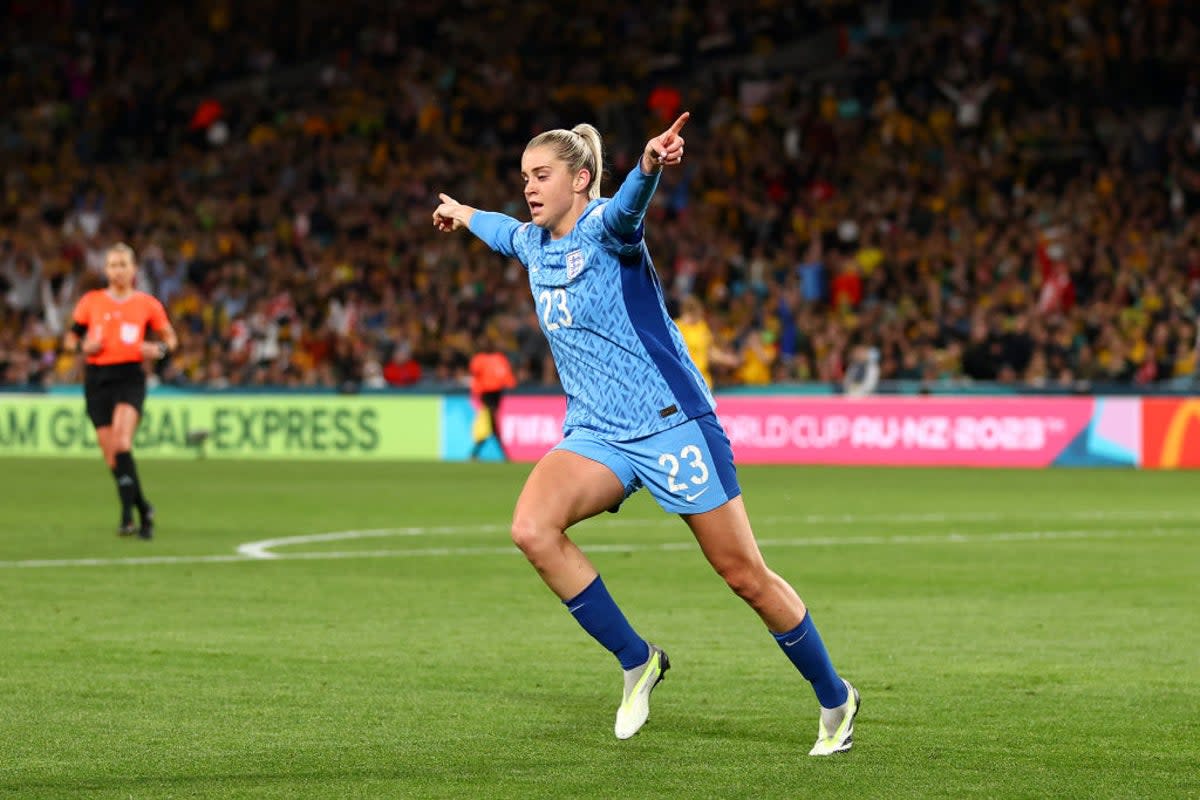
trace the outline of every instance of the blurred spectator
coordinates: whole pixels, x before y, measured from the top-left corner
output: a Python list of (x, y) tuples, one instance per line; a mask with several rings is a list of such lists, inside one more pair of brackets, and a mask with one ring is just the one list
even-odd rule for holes
[(857, 345), (852, 349), (843, 381), (843, 390), (846, 395), (853, 396), (864, 396), (873, 394), (877, 386), (880, 372), (879, 367), (879, 352), (877, 348), (864, 345)]
[(413, 359), (411, 347), (405, 342), (400, 342), (393, 349), (389, 360), (382, 370), (382, 376), (388, 386), (397, 387), (411, 386), (419, 382), (422, 377), (422, 370), (420, 365)]
[(771, 382), (773, 366), (777, 356), (775, 341), (776, 336), (774, 330), (753, 328), (745, 336), (745, 340), (740, 350), (740, 362), (734, 374), (736, 382), (746, 385), (765, 385)]
[(714, 386), (710, 365), (715, 364), (725, 367), (736, 367), (740, 362), (736, 356), (715, 344), (713, 334), (705, 317), (703, 306), (698, 299), (691, 295), (686, 295), (680, 303), (680, 317), (675, 320), (691, 356), (709, 387)]

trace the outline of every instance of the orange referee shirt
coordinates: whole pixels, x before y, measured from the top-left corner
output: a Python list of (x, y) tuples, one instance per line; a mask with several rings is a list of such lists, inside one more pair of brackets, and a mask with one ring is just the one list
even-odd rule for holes
[(476, 353), (470, 360), (468, 368), (472, 378), (471, 393), (476, 396), (486, 393), (499, 391), (515, 387), (516, 383), (509, 360), (503, 353), (497, 352)]
[(159, 333), (165, 332), (169, 325), (166, 313), (161, 303), (149, 293), (136, 291), (121, 300), (114, 299), (107, 290), (92, 290), (81, 297), (74, 311), (74, 322), (88, 328), (87, 337), (99, 338), (103, 347), (96, 353), (87, 357), (87, 363), (95, 365), (109, 365), (143, 361), (141, 350), (147, 327)]

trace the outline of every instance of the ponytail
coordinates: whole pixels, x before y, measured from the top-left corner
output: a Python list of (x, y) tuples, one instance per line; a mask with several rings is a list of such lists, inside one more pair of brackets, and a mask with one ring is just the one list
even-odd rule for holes
[(598, 199), (601, 194), (601, 182), (603, 166), (603, 149), (601, 135), (595, 127), (583, 122), (570, 130), (556, 129), (544, 132), (534, 137), (528, 144), (526, 149), (545, 146), (552, 148), (555, 156), (565, 162), (573, 174), (585, 169), (589, 172), (590, 180), (587, 190), (589, 200)]
[(572, 133), (576, 134), (582, 141), (587, 150), (589, 158), (589, 168), (591, 175), (591, 182), (588, 189), (589, 200), (593, 200), (599, 198), (601, 194), (601, 184), (603, 165), (603, 147), (600, 133), (595, 127), (587, 123), (581, 123), (572, 128)]

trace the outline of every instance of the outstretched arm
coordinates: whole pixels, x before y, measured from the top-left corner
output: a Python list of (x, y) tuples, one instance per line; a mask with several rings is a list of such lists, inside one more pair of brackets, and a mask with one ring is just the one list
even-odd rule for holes
[(637, 166), (629, 175), (611, 201), (604, 206), (603, 217), (606, 227), (623, 239), (628, 239), (636, 233), (641, 224), (658, 183), (658, 179), (663, 167), (682, 163), (684, 139), (679, 133), (691, 114), (684, 112), (668, 130), (648, 141)]
[(449, 232), (466, 227), (493, 250), (506, 256), (513, 257), (517, 255), (513, 240), (515, 234), (521, 223), (503, 213), (482, 211), (458, 202), (445, 194), (438, 194), (441, 203), (433, 213), (433, 223), (440, 231)]

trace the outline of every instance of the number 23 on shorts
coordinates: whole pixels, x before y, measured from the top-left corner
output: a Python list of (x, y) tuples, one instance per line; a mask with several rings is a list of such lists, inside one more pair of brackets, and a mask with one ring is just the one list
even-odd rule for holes
[[(678, 494), (691, 489), (693, 485), (697, 487), (704, 485), (709, 480), (710, 472), (704, 461), (703, 451), (695, 445), (687, 445), (680, 450), (678, 456), (670, 452), (661, 454), (658, 460), (659, 465), (667, 470), (668, 487), (671, 492)], [(691, 483), (679, 481), (682, 466), (688, 467), (688, 474), (682, 477)], [(689, 502), (697, 495), (686, 495)]]

